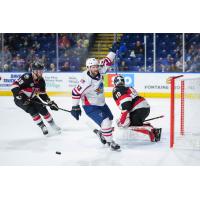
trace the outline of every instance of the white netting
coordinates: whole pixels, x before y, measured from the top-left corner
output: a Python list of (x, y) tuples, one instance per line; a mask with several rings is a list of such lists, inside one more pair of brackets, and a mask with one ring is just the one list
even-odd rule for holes
[[(200, 112), (200, 78), (196, 78), (194, 79), (184, 79), (182, 82), (182, 87), (184, 87), (183, 97), (182, 102), (183, 112), (181, 112), (181, 82), (180, 80), (176, 82), (176, 88), (175, 109), (175, 146), (180, 146), (184, 148), (199, 149), (200, 151), (200, 118), (199, 120)], [(181, 133), (181, 123), (184, 125), (182, 127), (183, 131), (183, 136), (179, 133)], [(181, 121), (181, 114), (183, 120)]]

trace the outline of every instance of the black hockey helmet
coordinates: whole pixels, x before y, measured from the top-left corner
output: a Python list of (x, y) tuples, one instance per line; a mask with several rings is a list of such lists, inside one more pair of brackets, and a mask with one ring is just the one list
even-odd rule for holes
[(38, 62), (34, 62), (32, 65), (32, 70), (44, 70), (44, 65)]
[(114, 85), (117, 86), (125, 86), (125, 80), (123, 76), (121, 75), (117, 75), (114, 79)]

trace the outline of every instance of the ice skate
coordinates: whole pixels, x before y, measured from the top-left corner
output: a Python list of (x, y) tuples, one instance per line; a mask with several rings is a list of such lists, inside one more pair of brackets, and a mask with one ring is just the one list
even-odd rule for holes
[(103, 136), (101, 131), (96, 129), (93, 130), (93, 131), (99, 138), (102, 144), (106, 144), (107, 142), (105, 138)]
[(120, 149), (120, 145), (119, 145), (113, 141), (109, 142), (106, 143), (109, 145), (109, 146), (111, 150), (115, 151), (119, 151)]
[(156, 142), (160, 141), (161, 135), (161, 133), (162, 129), (160, 128), (156, 128), (153, 130), (155, 137), (155, 142)]
[(51, 127), (55, 132), (60, 133), (61, 132), (61, 128), (55, 124), (54, 120), (53, 122), (49, 123)]
[(40, 127), (42, 128), (41, 129), (44, 135), (48, 135), (48, 130), (46, 126), (44, 125)]

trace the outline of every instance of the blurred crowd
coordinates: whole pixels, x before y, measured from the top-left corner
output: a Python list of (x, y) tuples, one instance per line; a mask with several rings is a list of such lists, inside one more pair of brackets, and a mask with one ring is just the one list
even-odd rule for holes
[[(185, 72), (200, 72), (200, 34), (185, 34), (185, 57), (183, 58), (183, 34), (179, 33), (175, 34), (169, 34), (161, 33), (163, 34), (158, 33), (156, 36), (156, 72), (179, 72), (183, 71), (183, 59), (184, 59)], [(154, 58), (154, 53), (153, 34), (132, 34), (123, 34), (121, 38), (118, 42), (113, 43), (113, 47), (118, 48), (117, 55), (117, 66), (120, 71), (131, 71), (142, 72), (146, 71), (149, 72), (153, 72)], [(146, 38), (146, 67), (145, 64), (145, 36)]]
[[(58, 34), (52, 33), (43, 33), (9, 34), (0, 34), (0, 72), (13, 72), (30, 71), (33, 62), (37, 61), (44, 64), (46, 67), (46, 71), (53, 72), (67, 72), (82, 71), (91, 46), (92, 46), (94, 34), (80, 33), (62, 33)], [(156, 36), (156, 72), (181, 72), (183, 68), (183, 60), (184, 58), (185, 72), (200, 72), (200, 34), (185, 34), (185, 55), (183, 59), (183, 34), (179, 33), (173, 33), (169, 34), (165, 33), (158, 33)], [(144, 72), (142, 71), (152, 72), (154, 63), (154, 45), (153, 34), (124, 33), (119, 40), (114, 42), (112, 48), (117, 50), (117, 57), (115, 63), (120, 71), (131, 71)]]
[(87, 56), (90, 39), (91, 34), (80, 33), (76, 34), (77, 33), (49, 34), (39, 34), (35, 33), (33, 34), (2, 34), (0, 38), (0, 71), (13, 71), (18, 72), (31, 70), (32, 63), (36, 61), (41, 63), (46, 66), (46, 70), (51, 72), (60, 71), (80, 71)]

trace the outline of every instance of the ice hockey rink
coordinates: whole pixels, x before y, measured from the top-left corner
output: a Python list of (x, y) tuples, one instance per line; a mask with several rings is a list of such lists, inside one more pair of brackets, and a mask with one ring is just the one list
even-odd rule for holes
[[(102, 145), (97, 137), (93, 132), (93, 129), (98, 127), (85, 115), (83, 109), (80, 121), (76, 121), (69, 113), (61, 111), (51, 111), (55, 121), (62, 129), (62, 133), (58, 135), (52, 132), (50, 137), (45, 137), (40, 130), (34, 123), (29, 115), (15, 105), (13, 101), (13, 97), (0, 97), (0, 121), (1, 125), (0, 134), (0, 165), (3, 166), (74, 166), (163, 166), (167, 166), (200, 165), (200, 147), (195, 149), (187, 148), (178, 148), (175, 142), (175, 147), (172, 149), (169, 148), (169, 99), (147, 99), (151, 106), (151, 113), (149, 117), (153, 117), (164, 114), (164, 118), (152, 121), (153, 126), (163, 129), (160, 143), (151, 143), (147, 135), (136, 135), (129, 131), (115, 128), (114, 137), (115, 141), (119, 143), (121, 147), (121, 152), (111, 151), (109, 148)], [(71, 110), (71, 98), (67, 97), (51, 97), (62, 108)], [(107, 103), (111, 109), (115, 117), (114, 121), (117, 119), (120, 113), (112, 98), (106, 98)], [(56, 154), (56, 151), (61, 152), (61, 155)]]

